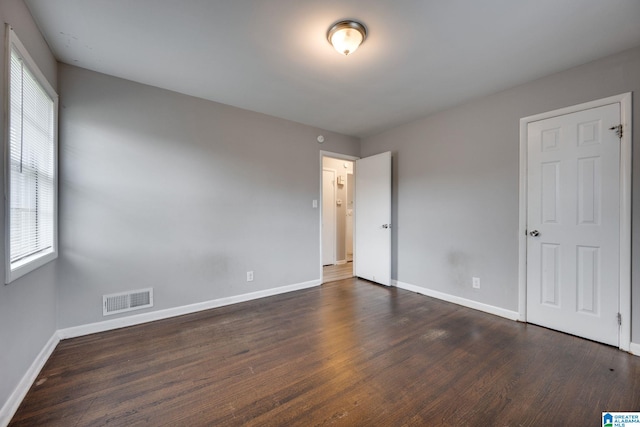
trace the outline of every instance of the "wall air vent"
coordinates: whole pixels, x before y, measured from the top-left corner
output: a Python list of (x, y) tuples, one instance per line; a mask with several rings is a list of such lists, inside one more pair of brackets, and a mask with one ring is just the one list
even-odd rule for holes
[(118, 293), (106, 295), (103, 295), (103, 316), (126, 312), (151, 307), (153, 306), (153, 288), (146, 288), (148, 289), (143, 289)]

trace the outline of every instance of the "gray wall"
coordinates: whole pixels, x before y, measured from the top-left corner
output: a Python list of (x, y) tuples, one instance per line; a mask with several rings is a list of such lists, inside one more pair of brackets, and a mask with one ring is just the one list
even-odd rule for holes
[[(60, 187), (60, 256), (57, 268), (60, 329), (104, 320), (101, 309), (102, 294), (154, 286), (155, 310), (168, 308), (319, 279), (320, 265), (319, 240), (319, 209), (312, 208), (312, 199), (319, 200), (319, 153), (320, 149), (352, 155), (359, 154), (359, 140), (311, 127), (115, 78), (63, 64), (58, 69), (61, 98), (60, 131), (61, 150)], [(254, 270), (255, 281), (246, 283), (247, 270)], [(327, 138), (321, 146), (315, 139), (320, 132)]]
[[(366, 156), (389, 150), (394, 154), (393, 255), (393, 277), (402, 282), (424, 287), (514, 311), (518, 311), (518, 240), (519, 118), (630, 91), (634, 91), (633, 124), (636, 136), (640, 130), (640, 47), (525, 84), (416, 121), (363, 140), (361, 144), (361, 155)], [(640, 248), (640, 150), (636, 145), (633, 156), (633, 195), (632, 342), (640, 342), (640, 259), (637, 255)], [(481, 290), (472, 290), (471, 276), (481, 277)]]
[[(35, 271), (24, 276), (8, 285), (0, 284), (0, 408), (4, 405), (22, 377), (56, 329), (55, 261)], [(1, 0), (0, 5), (0, 22), (10, 24), (52, 86), (56, 89), (56, 62), (22, 1), (18, 0)], [(5, 35), (3, 26), (0, 47), (0, 56), (2, 63), (0, 70), (0, 93), (5, 95), (5, 45), (4, 40)], [(4, 244), (0, 244), (0, 275), (4, 284), (5, 267), (4, 263), (5, 253)], [(4, 188), (4, 162), (0, 162), (0, 188)], [(5, 129), (5, 121), (0, 119), (0, 136), (4, 141)], [(5, 208), (3, 204), (0, 210), (0, 224), (4, 224), (4, 217)], [(0, 229), (0, 241), (5, 242), (4, 225)], [(1, 107), (4, 115), (5, 102)]]
[[(361, 141), (295, 123), (154, 88), (65, 65), (58, 66), (21, 0), (3, 0), (0, 4), (0, 19), (11, 24), (54, 88), (60, 84), (60, 259), (5, 286), (0, 284), (0, 401), (3, 405), (55, 329), (101, 321), (101, 295), (149, 286), (155, 287), (156, 310), (319, 279), (319, 210), (311, 207), (311, 199), (319, 199), (319, 150), (366, 156), (388, 150), (394, 151), (394, 279), (517, 311), (518, 121), (521, 117), (628, 91), (635, 91), (634, 128), (640, 130), (640, 48), (629, 51), (535, 81), (423, 119)], [(634, 151), (633, 248), (640, 248), (640, 149)], [(633, 256), (633, 307), (640, 307), (640, 257)], [(634, 310), (633, 342), (640, 342), (640, 310)], [(482, 290), (471, 290), (470, 276), (482, 277)], [(255, 270), (255, 282), (245, 282), (245, 271)], [(0, 91), (4, 92), (4, 67), (0, 67)], [(327, 139), (321, 147), (315, 140), (321, 132)], [(4, 228), (0, 226), (0, 240), (4, 241)]]

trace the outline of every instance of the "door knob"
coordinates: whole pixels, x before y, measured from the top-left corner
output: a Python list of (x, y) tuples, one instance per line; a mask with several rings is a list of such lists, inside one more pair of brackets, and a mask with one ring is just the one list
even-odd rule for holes
[(537, 230), (533, 230), (528, 234), (532, 237), (538, 237), (540, 234), (541, 233)]

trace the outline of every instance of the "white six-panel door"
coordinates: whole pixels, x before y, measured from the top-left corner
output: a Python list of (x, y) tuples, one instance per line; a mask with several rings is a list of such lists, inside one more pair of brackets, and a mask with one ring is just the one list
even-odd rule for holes
[(527, 321), (601, 342), (618, 346), (619, 279), (620, 259), (620, 141), (616, 133), (608, 128), (620, 124), (620, 104), (616, 103), (534, 122), (528, 124), (527, 171)]
[(355, 276), (389, 286), (391, 282), (391, 152), (386, 152), (377, 155), (357, 160), (355, 177), (356, 181), (355, 203), (356, 207), (355, 216)]

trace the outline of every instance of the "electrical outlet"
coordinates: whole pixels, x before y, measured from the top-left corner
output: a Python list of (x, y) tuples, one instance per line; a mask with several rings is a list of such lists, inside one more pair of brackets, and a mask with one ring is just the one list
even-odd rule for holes
[(480, 287), (480, 278), (476, 277), (473, 277), (472, 280), (472, 284), (473, 288), (479, 289)]
[(254, 280), (254, 272), (252, 271), (247, 271), (246, 275), (247, 277), (247, 282), (250, 282)]

